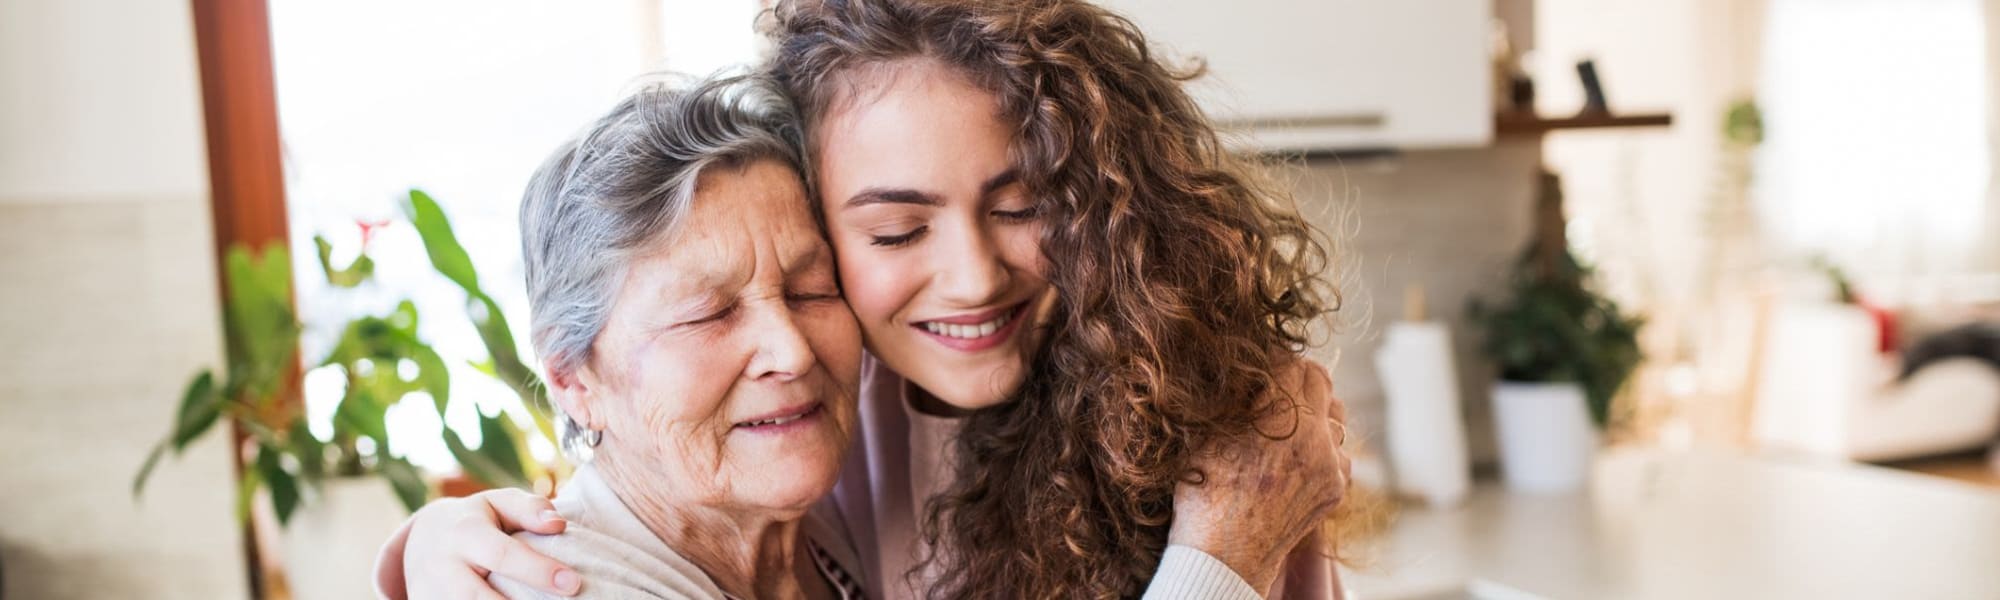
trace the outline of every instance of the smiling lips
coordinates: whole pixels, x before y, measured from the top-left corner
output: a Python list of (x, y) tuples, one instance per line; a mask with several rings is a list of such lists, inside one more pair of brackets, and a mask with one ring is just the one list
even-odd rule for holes
[(1026, 302), (1012, 306), (977, 314), (952, 317), (912, 323), (912, 327), (926, 334), (932, 339), (949, 348), (965, 351), (976, 351), (988, 349), (1005, 342), (1016, 329), (1022, 309), (1028, 306)]
[(783, 411), (777, 414), (767, 415), (753, 420), (736, 423), (734, 428), (757, 433), (783, 433), (810, 424), (823, 412), (823, 402), (814, 402), (809, 405)]

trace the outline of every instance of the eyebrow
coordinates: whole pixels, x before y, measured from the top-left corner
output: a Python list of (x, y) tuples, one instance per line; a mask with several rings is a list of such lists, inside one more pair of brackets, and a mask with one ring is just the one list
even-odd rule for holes
[(783, 275), (788, 279), (796, 276), (818, 265), (822, 255), (826, 250), (825, 245), (815, 244), (811, 250), (795, 254), (791, 258), (790, 264), (783, 269)]
[(845, 208), (851, 208), (876, 204), (909, 204), (929, 206), (942, 206), (942, 200), (934, 194), (906, 188), (878, 188), (872, 187), (863, 190), (850, 197), (845, 203)]
[[(940, 206), (944, 204), (941, 197), (934, 193), (906, 188), (893, 188), (871, 187), (854, 194), (844, 204), (845, 209), (876, 204), (908, 204), (928, 206)], [(1014, 167), (987, 179), (980, 187), (980, 195), (983, 197), (1020, 180), (1019, 170)]]
[(981, 187), (981, 196), (987, 196), (1000, 189), (1020, 181), (1020, 174), (1018, 168), (1009, 168), (1009, 169), (988, 179)]

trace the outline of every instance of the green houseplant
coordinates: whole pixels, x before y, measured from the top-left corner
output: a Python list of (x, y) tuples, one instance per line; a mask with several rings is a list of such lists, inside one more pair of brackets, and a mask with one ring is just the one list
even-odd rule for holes
[[(224, 261), (227, 367), (201, 371), (186, 387), (169, 434), (152, 449), (133, 481), (136, 498), (161, 458), (170, 451), (177, 454), (224, 420), (235, 424), (245, 434), (245, 468), (238, 492), (238, 516), (246, 517), (256, 491), (267, 489), (279, 522), (287, 524), (310, 490), (330, 477), (382, 476), (406, 508), (413, 510), (429, 499), (430, 487), (413, 464), (388, 452), (387, 410), (409, 394), (423, 392), (430, 397), (441, 419), (451, 399), (451, 378), (446, 359), (417, 334), (419, 315), (413, 302), (403, 301), (386, 314), (357, 316), (341, 326), (338, 342), (317, 366), (337, 368), (346, 382), (326, 440), (312, 434), (293, 385), (301, 324), (292, 308), (291, 264), (286, 249), (273, 244), (258, 255), (243, 247), (231, 248)], [(488, 487), (528, 487), (543, 469), (527, 452), (526, 438), (532, 434), (555, 438), (538, 378), (520, 357), (510, 329), (497, 303), (479, 287), (478, 275), (440, 206), (423, 191), (412, 190), (402, 208), (422, 240), (432, 267), (467, 293), (467, 314), (489, 354), (465, 361), (507, 384), (520, 397), (537, 423), (533, 431), (523, 431), (504, 415), (479, 415), (482, 443), (474, 449), (446, 426), (439, 433), (467, 476)], [(333, 246), (324, 237), (314, 239), (325, 281), (335, 288), (355, 288), (371, 281), (376, 260), (364, 251), (345, 267), (332, 264)]]
[[(311, 368), (338, 373), (343, 384), (330, 422), (316, 434), (301, 402), (298, 343), (302, 325), (292, 307), (292, 268), (286, 249), (275, 244), (256, 254), (246, 247), (231, 248), (224, 261), (227, 363), (223, 368), (203, 370), (186, 387), (168, 435), (153, 448), (133, 480), (135, 498), (165, 454), (178, 454), (221, 422), (232, 422), (244, 437), (239, 450), (245, 460), (236, 501), (239, 518), (247, 519), (259, 490), (266, 491), (274, 514), (285, 529), (283, 549), (289, 588), (298, 599), (371, 596), (367, 574), (374, 548), (404, 516), (427, 501), (433, 488), (412, 463), (389, 452), (388, 410), (411, 394), (427, 394), (440, 418), (440, 437), (472, 484), (481, 487), (528, 487), (548, 473), (527, 451), (532, 434), (555, 441), (538, 378), (520, 357), (511, 331), (497, 303), (480, 287), (478, 275), (440, 206), (425, 193), (413, 189), (401, 208), (422, 241), (430, 266), (466, 294), (466, 317), (488, 351), (485, 356), (453, 357), (507, 384), (529, 410), (536, 426), (523, 430), (504, 414), (477, 414), (481, 441), (475, 449), (442, 422), (452, 398), (451, 363), (420, 335), (417, 304), (405, 299), (383, 314), (355, 316), (338, 325), (335, 345)], [(372, 282), (377, 260), (366, 252), (371, 226), (363, 225), (362, 251), (348, 265), (333, 264), (334, 246), (322, 236), (313, 239), (321, 273), (333, 290), (361, 287)], [(378, 476), (389, 484), (394, 500), (367, 480)]]
[(1471, 319), (1483, 333), (1481, 350), (1495, 364), (1501, 380), (1494, 389), (1495, 421), (1509, 483), (1519, 489), (1562, 491), (1579, 486), (1596, 444), (1597, 432), (1613, 419), (1612, 400), (1642, 358), (1637, 336), (1643, 320), (1623, 313), (1614, 301), (1590, 289), (1592, 270), (1577, 259), (1568, 245), (1559, 179), (1544, 171), (1536, 209), (1535, 230), (1531, 243), (1513, 267), (1506, 300), (1494, 305), (1474, 299), (1467, 310)]

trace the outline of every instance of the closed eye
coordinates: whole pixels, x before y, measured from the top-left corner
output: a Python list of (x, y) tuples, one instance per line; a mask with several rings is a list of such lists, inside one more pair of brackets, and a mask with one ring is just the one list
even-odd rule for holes
[(1033, 221), (1041, 216), (1041, 207), (1038, 205), (1022, 209), (1011, 211), (1006, 211), (996, 210), (991, 212), (992, 215), (1003, 221), (1018, 223)]
[(692, 320), (682, 322), (681, 325), (686, 326), (701, 325), (720, 321), (726, 319), (734, 313), (736, 306), (733, 304), (715, 312)]
[(842, 300), (842, 296), (837, 293), (800, 293), (787, 296), (788, 301), (801, 304), (806, 303), (832, 301), (837, 301)]
[(928, 226), (920, 226), (906, 233), (891, 235), (879, 235), (871, 236), (871, 244), (876, 246), (889, 247), (900, 247), (913, 242), (928, 231)]

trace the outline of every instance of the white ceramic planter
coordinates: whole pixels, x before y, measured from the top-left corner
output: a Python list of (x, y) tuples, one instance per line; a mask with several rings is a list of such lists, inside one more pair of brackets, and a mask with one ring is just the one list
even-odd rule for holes
[(1599, 433), (1591, 419), (1582, 387), (1573, 383), (1533, 383), (1502, 381), (1495, 384), (1492, 396), (1493, 414), (1504, 479), (1510, 490), (1529, 493), (1565, 493), (1580, 490), (1588, 477), (1594, 456), (1599, 444)]
[(345, 600), (376, 597), (373, 587), (372, 566), (377, 550), (409, 514), (385, 480), (378, 477), (330, 478), (324, 481), (321, 497), (311, 498), (294, 513), (283, 534), (283, 557), (292, 597), (297, 600)]

